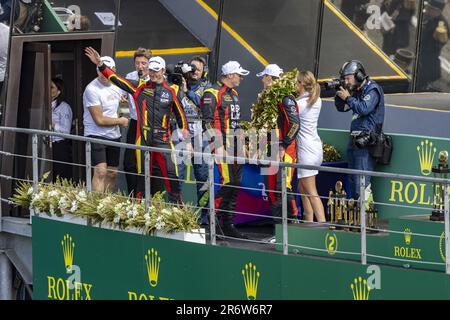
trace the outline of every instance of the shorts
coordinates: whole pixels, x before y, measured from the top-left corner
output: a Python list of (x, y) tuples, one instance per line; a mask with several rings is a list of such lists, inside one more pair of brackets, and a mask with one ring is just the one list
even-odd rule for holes
[[(107, 166), (112, 167), (118, 167), (120, 158), (120, 148), (97, 143), (91, 143), (91, 166), (95, 166), (101, 163), (107, 163)], [(90, 138), (100, 139), (103, 140), (117, 142), (121, 142), (121, 138), (113, 139), (108, 139), (103, 137), (97, 136), (87, 136)]]

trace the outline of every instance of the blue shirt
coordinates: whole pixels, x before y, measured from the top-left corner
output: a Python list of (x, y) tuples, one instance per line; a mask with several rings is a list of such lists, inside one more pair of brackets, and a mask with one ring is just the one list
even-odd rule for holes
[(381, 87), (374, 81), (370, 79), (367, 79), (366, 83), (360, 91), (354, 92), (352, 96), (345, 101), (336, 95), (335, 100), (335, 105), (340, 112), (345, 112), (352, 110), (353, 114), (350, 131), (375, 131), (380, 132), (384, 121), (385, 106), (384, 103), (384, 93)]

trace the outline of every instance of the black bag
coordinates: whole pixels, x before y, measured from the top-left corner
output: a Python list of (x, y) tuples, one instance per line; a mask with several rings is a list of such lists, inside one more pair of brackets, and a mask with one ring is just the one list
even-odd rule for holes
[(382, 157), (379, 158), (378, 157), (377, 162), (384, 165), (389, 165), (390, 163), (391, 158), (393, 150), (393, 142), (392, 137), (388, 135), (382, 134), (384, 136), (383, 149), (383, 153)]
[(381, 132), (379, 135), (377, 135), (376, 141), (369, 149), (370, 154), (376, 159), (377, 163), (384, 165), (389, 165), (392, 154), (393, 148), (393, 144), (392, 137)]

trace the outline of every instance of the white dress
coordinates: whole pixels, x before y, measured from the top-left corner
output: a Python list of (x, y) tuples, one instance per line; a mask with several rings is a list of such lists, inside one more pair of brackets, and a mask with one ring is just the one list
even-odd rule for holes
[[(299, 108), (300, 128), (297, 138), (297, 158), (299, 164), (312, 165), (321, 166), (323, 159), (323, 154), (322, 143), (317, 131), (318, 121), (322, 104), (322, 100), (319, 98), (312, 106), (308, 106), (309, 93), (304, 93), (296, 100)], [(298, 169), (298, 178), (303, 178), (313, 176), (318, 174), (317, 170)]]

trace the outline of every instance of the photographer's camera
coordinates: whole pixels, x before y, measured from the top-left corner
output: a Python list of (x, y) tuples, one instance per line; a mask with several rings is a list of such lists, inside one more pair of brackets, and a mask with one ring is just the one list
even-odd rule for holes
[(356, 147), (361, 149), (364, 148), (374, 145), (377, 141), (376, 135), (370, 132), (362, 131), (360, 132), (352, 132), (353, 142)]
[(195, 72), (197, 68), (194, 64), (189, 64), (185, 62), (181, 61), (179, 61), (176, 65), (169, 64), (166, 69), (168, 82), (181, 86), (183, 81), (183, 77), (187, 79), (187, 74), (191, 72)]
[(340, 87), (341, 87), (345, 88), (346, 84), (345, 85), (345, 80), (341, 79), (333, 79), (332, 81), (328, 81), (323, 83), (324, 87), (326, 90), (330, 90), (332, 89), (336, 91), (340, 89)]

